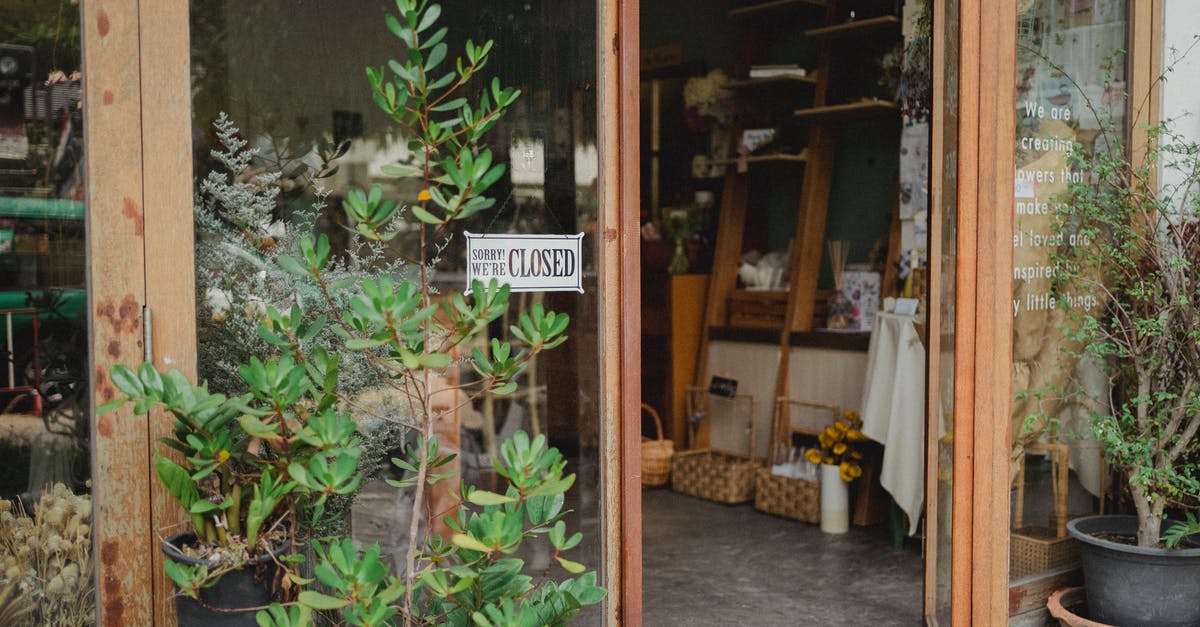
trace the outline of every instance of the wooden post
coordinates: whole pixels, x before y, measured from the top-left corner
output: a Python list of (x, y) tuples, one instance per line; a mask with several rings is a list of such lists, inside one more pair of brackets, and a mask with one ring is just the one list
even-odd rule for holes
[[(81, 11), (85, 75), (84, 104), (86, 158), (89, 310), (91, 317), (91, 395), (93, 408), (116, 398), (117, 392), (107, 373), (114, 363), (135, 366), (143, 360), (142, 307), (145, 301), (143, 171), (138, 3), (86, 2)], [(98, 624), (113, 627), (152, 624), (153, 536), (150, 520), (150, 438), (147, 418), (134, 416), (128, 407), (95, 418), (92, 432), (94, 528), (97, 566)]]

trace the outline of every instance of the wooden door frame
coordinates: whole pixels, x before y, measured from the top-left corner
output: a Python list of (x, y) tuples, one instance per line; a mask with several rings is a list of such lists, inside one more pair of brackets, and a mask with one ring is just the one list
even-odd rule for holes
[[(117, 394), (106, 374), (114, 363), (136, 366), (145, 356), (143, 311), (151, 310), (153, 359), (159, 368), (177, 368), (194, 377), (196, 360), (192, 200), (189, 22), (187, 0), (144, 0), (118, 3), (95, 0), (82, 5), (86, 141), (89, 310), (92, 316), (91, 360), (93, 408), (110, 400)], [(598, 0), (597, 64), (601, 141), (601, 287), (602, 389), (603, 507), (605, 610), (609, 624), (641, 625), (640, 379), (638, 101), (638, 4), (636, 0)], [(126, 408), (92, 421), (98, 624), (173, 624), (172, 585), (162, 572), (158, 531), (179, 521), (179, 510), (153, 477), (154, 443), (166, 433), (168, 422), (160, 416), (136, 417)]]
[[(192, 255), (192, 184), (188, 6), (187, 0), (141, 0), (137, 2), (83, 2), (81, 12), (83, 42), (88, 291), (90, 322), (91, 397), (93, 408), (114, 398), (116, 391), (106, 373), (116, 363), (135, 366), (150, 355), (159, 368), (174, 367), (195, 376), (194, 275)], [(179, 509), (153, 478), (153, 451), (159, 438), (169, 433), (169, 423), (162, 415), (134, 416), (128, 407), (94, 419), (91, 434), (93, 467), (94, 551), (97, 563), (97, 620), (100, 625), (171, 624), (174, 617), (170, 582), (163, 572), (158, 532), (179, 520)], [(160, 313), (149, 326), (143, 313), (148, 311)]]
[[(1013, 297), (1011, 283), (1015, 152), (1016, 0), (961, 0), (959, 37), (957, 199), (957, 239), (954, 394), (954, 497), (951, 588), (953, 625), (998, 625), (1007, 623), (1009, 611), (1009, 542), (1009, 516), (1011, 419), (1012, 317), (1007, 303)], [(1162, 0), (1129, 3), (1130, 94), (1153, 94), (1142, 116), (1131, 123), (1136, 142), (1142, 124), (1156, 122), (1158, 105), (1156, 81), (1161, 68)], [(1015, 77), (1011, 80), (995, 80), (991, 77)]]
[(603, 412), (602, 439), (606, 462), (603, 473), (606, 584), (609, 590), (605, 615), (611, 625), (641, 626), (642, 557), (641, 480), (640, 456), (641, 428), (640, 399), (641, 395), (640, 234), (639, 4), (638, 0), (598, 0), (598, 33), (601, 155), (602, 277), (615, 280), (603, 281), (601, 323)]

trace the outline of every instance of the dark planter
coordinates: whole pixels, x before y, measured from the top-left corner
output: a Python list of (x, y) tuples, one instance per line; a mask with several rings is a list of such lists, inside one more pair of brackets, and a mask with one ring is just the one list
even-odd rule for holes
[[(211, 586), (200, 591), (200, 602), (183, 595), (175, 596), (179, 627), (257, 627), (255, 616), (258, 609), (271, 603), (270, 585), (275, 567), (269, 555), (257, 558), (247, 566), (224, 574)], [(192, 532), (171, 537), (164, 541), (162, 547), (167, 559), (186, 564), (202, 564), (202, 560), (182, 554), (176, 547), (195, 543), (197, 537)], [(239, 611), (246, 608), (257, 608), (253, 610)]]
[(1067, 526), (1068, 532), (1080, 542), (1080, 554), (1087, 596), (1088, 616), (1092, 620), (1122, 627), (1200, 627), (1200, 548), (1166, 549), (1140, 547), (1104, 540), (1096, 535), (1136, 536), (1138, 522), (1135, 516), (1092, 516), (1071, 520)]

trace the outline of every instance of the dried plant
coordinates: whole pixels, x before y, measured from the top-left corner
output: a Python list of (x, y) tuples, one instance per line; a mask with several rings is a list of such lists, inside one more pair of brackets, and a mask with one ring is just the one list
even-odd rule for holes
[(89, 495), (76, 495), (60, 482), (36, 502), (32, 516), (27, 515), (20, 501), (0, 500), (0, 560), (3, 570), (0, 580), (0, 624), (15, 626), (81, 626), (93, 624), (95, 612), (91, 528), (92, 505)]

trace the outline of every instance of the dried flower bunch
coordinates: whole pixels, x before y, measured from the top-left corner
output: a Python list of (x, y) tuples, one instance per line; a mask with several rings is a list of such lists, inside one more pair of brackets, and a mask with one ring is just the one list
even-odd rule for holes
[(694, 131), (699, 132), (705, 131), (713, 123), (724, 125), (732, 121), (735, 96), (733, 90), (729, 88), (730, 78), (722, 69), (715, 69), (703, 77), (694, 77), (687, 80), (683, 90), (685, 113), (689, 127)]
[(16, 627), (39, 625), (73, 626), (91, 625), (94, 620), (94, 583), (92, 579), (91, 498), (87, 495), (76, 495), (60, 482), (36, 502), (32, 517), (27, 514), (19, 501), (0, 500), (0, 559), (3, 569), (0, 582), (0, 606), (0, 617), (4, 617), (4, 624)]
[(835, 465), (839, 467), (839, 475), (843, 481), (850, 482), (862, 475), (861, 461), (863, 457), (862, 453), (854, 448), (854, 443), (867, 440), (861, 430), (862, 422), (857, 412), (845, 410), (841, 419), (837, 420), (821, 432), (818, 437), (819, 448), (809, 449), (805, 455), (806, 460), (815, 464)]

